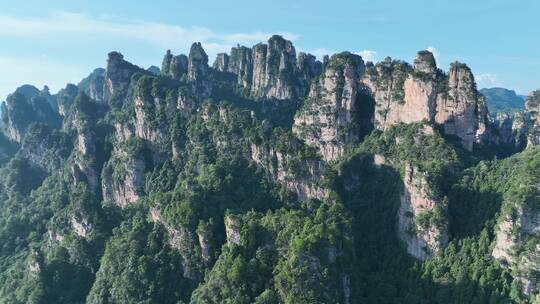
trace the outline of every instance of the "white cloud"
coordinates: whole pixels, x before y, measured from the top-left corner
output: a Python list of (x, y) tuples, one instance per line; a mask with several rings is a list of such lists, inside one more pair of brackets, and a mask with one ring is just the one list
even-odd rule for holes
[(337, 53), (337, 51), (324, 48), (318, 48), (316, 49), (315, 49), (307, 51), (306, 52), (311, 54), (317, 57), (318, 60), (322, 61), (325, 55), (329, 55), (330, 56), (333, 54)]
[(483, 73), (485, 74), (481, 74), (475, 75), (475, 77), (478, 87), (482, 88), (483, 87), (491, 87), (498, 86), (498, 82), (497, 75), (488, 73)]
[(437, 60), (435, 61), (439, 61), (440, 56), (440, 52), (436, 48), (432, 46), (428, 46), (426, 50), (427, 50), (432, 53), (434, 57)]
[[(233, 33), (221, 34), (204, 27), (186, 27), (170, 24), (135, 20), (121, 21), (113, 20), (108, 17), (100, 17), (96, 18), (85, 14), (64, 12), (60, 12), (44, 18), (23, 18), (0, 15), (0, 37), (16, 37), (45, 39), (49, 36), (66, 35), (80, 36), (96, 35), (102, 38), (120, 38), (134, 40), (165, 49), (169, 48), (186, 52), (191, 44), (196, 41), (201, 42), (210, 55), (214, 55), (218, 52), (229, 51), (231, 47), (237, 44), (253, 44), (261, 41), (265, 41), (274, 33), (267, 33), (258, 31), (245, 33)], [(300, 38), (298, 34), (282, 32), (280, 34), (291, 41)]]
[(377, 60), (377, 53), (376, 51), (366, 50), (361, 50), (363, 51), (356, 52), (354, 53), (360, 55), (366, 63), (367, 61), (376, 62)]
[(76, 83), (81, 80), (88, 71), (82, 71), (77, 68), (49, 60), (45, 57), (22, 57), (0, 56), (0, 65), (5, 72), (0, 74), (0, 102), (6, 99), (7, 95), (23, 84), (31, 84), (40, 89), (47, 84), (53, 92), (65, 86), (67, 82)]

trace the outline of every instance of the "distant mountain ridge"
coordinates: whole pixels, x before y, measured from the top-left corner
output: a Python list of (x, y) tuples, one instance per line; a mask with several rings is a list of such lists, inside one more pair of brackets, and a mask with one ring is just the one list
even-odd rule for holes
[(484, 88), (479, 91), (486, 97), (487, 102), (490, 113), (495, 115), (496, 113), (503, 112), (511, 113), (524, 110), (525, 100), (526, 96), (519, 95), (513, 90), (497, 87), (492, 88)]

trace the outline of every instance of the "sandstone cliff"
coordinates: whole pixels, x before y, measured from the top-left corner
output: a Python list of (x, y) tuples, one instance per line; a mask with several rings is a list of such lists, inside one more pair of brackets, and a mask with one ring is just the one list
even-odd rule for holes
[(540, 144), (540, 90), (537, 90), (530, 93), (530, 95), (526, 98), (525, 107), (525, 111), (527, 115), (528, 132), (527, 141), (527, 146), (532, 146)]
[(168, 49), (167, 52), (163, 60), (161, 71), (160, 70), (161, 75), (168, 76), (174, 79), (178, 80), (182, 79), (183, 76), (187, 74), (188, 66), (188, 57), (182, 54), (175, 56)]
[(110, 52), (108, 56), (105, 74), (104, 77), (103, 100), (108, 103), (122, 103), (123, 99), (126, 95), (131, 81), (131, 77), (137, 72), (144, 71), (138, 67), (124, 60), (123, 54), (116, 52)]
[(210, 96), (212, 90), (212, 86), (210, 69), (208, 65), (208, 57), (206, 53), (202, 47), (201, 43), (194, 43), (191, 47), (188, 59), (187, 79), (191, 82), (193, 91), (195, 96), (200, 99), (206, 98)]
[(233, 47), (229, 55), (225, 54), (219, 54), (213, 66), (216, 71), (229, 73), (235, 76), (237, 85), (245, 89), (249, 96), (258, 99), (270, 99), (283, 100), (300, 98), (308, 94), (310, 82), (322, 72), (322, 64), (312, 55), (301, 52), (297, 57), (295, 48), (291, 42), (278, 35), (274, 35), (265, 43), (260, 43), (250, 48), (242, 46)]
[(425, 260), (443, 249), (446, 245), (448, 241), (448, 234), (447, 219), (443, 216), (447, 205), (440, 199), (435, 197), (430, 188), (428, 177), (426, 173), (419, 172), (418, 169), (410, 165), (406, 165), (403, 180), (404, 188), (401, 197), (398, 218), (398, 236), (406, 243), (408, 253), (421, 260)]
[(106, 71), (102, 68), (96, 68), (89, 76), (85, 78), (77, 85), (79, 89), (83, 91), (92, 99), (96, 101), (100, 102), (104, 101), (104, 89), (105, 75)]
[(460, 138), (464, 147), (472, 151), (474, 144), (486, 142), (488, 133), (487, 126), (488, 120), (484, 97), (478, 93), (472, 72), (466, 65), (456, 62), (451, 65), (448, 75), (437, 69), (433, 55), (427, 51), (421, 51), (416, 56), (414, 68), (409, 66), (404, 62), (392, 60), (388, 58), (374, 66), (369, 67), (363, 81), (370, 89), (375, 99), (375, 127), (384, 131), (389, 127), (398, 123), (409, 123), (423, 121), (434, 122), (442, 126), (446, 134), (455, 135)]
[(329, 194), (330, 190), (320, 185), (324, 177), (326, 164), (323, 161), (315, 159), (305, 159), (295, 166), (301, 168), (300, 172), (291, 172), (289, 168), (292, 156), (279, 151), (271, 147), (260, 146), (255, 144), (251, 144), (251, 159), (264, 169), (270, 179), (283, 185), (298, 196), (299, 201), (305, 201), (309, 199), (317, 199), (324, 200)]
[(309, 145), (316, 147), (326, 161), (334, 160), (343, 155), (345, 146), (360, 139), (361, 128), (366, 122), (359, 119), (360, 103), (368, 101), (362, 99), (363, 94), (363, 88), (360, 81), (365, 69), (363, 60), (360, 56), (345, 52), (332, 56), (320, 78), (312, 84), (309, 95), (303, 106), (296, 115), (293, 130), (295, 134)]
[(103, 200), (114, 204), (122, 208), (129, 204), (137, 202), (140, 199), (144, 192), (146, 162), (143, 157), (142, 152), (135, 149), (130, 149), (130, 147), (120, 147), (114, 150), (112, 157), (103, 169), (101, 175)]

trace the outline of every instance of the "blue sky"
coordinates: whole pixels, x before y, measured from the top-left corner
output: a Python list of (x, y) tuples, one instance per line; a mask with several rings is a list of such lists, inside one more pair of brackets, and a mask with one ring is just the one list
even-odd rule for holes
[(435, 0), (321, 1), (315, 0), (233, 1), (156, 1), (45, 1), (12, 1), (0, 0), (0, 101), (21, 84), (28, 83), (41, 87), (47, 83), (54, 92), (69, 82), (76, 83), (96, 67), (104, 66), (107, 52), (114, 50), (122, 52), (127, 60), (144, 67), (159, 65), (167, 48), (176, 53), (187, 53), (191, 42), (201, 41), (209, 54), (212, 62), (216, 53), (228, 50), (237, 43), (250, 46), (266, 39), (273, 33), (280, 33), (293, 41), (298, 51), (307, 51), (319, 55), (346, 50), (359, 53), (370, 60), (381, 60), (388, 56), (411, 62), (418, 50), (429, 48), (435, 52), (440, 67), (447, 71), (450, 62), (457, 60), (467, 63), (476, 75), (479, 87), (504, 86), (523, 94), (540, 87), (540, 26), (537, 21), (540, 14), (540, 1), (532, 0), (463, 0), (445, 1)]

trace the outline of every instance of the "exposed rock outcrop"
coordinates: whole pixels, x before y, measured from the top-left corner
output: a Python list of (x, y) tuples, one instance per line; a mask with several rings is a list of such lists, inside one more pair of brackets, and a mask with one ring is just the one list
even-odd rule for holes
[[(370, 90), (375, 100), (374, 121), (374, 126), (381, 130), (385, 130), (393, 124), (403, 120), (412, 121), (409, 117), (401, 117), (400, 113), (405, 103), (404, 98), (405, 98), (404, 87), (405, 82), (412, 69), (407, 63), (401, 61), (393, 60), (388, 57), (383, 61), (379, 63), (375, 66), (371, 64), (367, 65), (366, 71), (363, 82)], [(421, 109), (425, 110), (428, 106), (423, 106), (416, 113), (417, 116), (423, 116)]]
[(79, 89), (83, 91), (92, 99), (99, 102), (104, 102), (104, 93), (105, 75), (106, 71), (102, 68), (96, 68), (90, 75), (82, 80), (78, 85)]
[(269, 39), (268, 44), (262, 44), (256, 45), (253, 49), (253, 82), (251, 90), (253, 96), (266, 98), (287, 99), (293, 98), (299, 96), (298, 87), (294, 85), (296, 68), (296, 54), (295, 49), (291, 42), (278, 35), (274, 35)]
[(75, 184), (84, 183), (88, 184), (93, 192), (99, 192), (99, 170), (97, 162), (97, 144), (96, 127), (97, 121), (105, 112), (103, 109), (107, 107), (100, 103), (90, 100), (85, 93), (81, 92), (76, 98), (73, 105), (68, 112), (64, 122), (64, 129), (75, 138), (75, 149), (71, 156), (69, 164), (70, 168), (70, 181)]
[(345, 146), (349, 143), (359, 140), (362, 125), (366, 121), (360, 121), (358, 112), (360, 107), (359, 103), (366, 101), (361, 99), (363, 89), (360, 82), (365, 68), (364, 63), (360, 56), (345, 52), (332, 56), (319, 80), (313, 83), (308, 98), (295, 117), (293, 132), (308, 144), (317, 148), (323, 157), (327, 161), (336, 159), (343, 155)]
[(213, 249), (214, 237), (211, 227), (206, 227), (203, 229), (199, 229), (197, 232), (198, 239), (200, 250), (200, 255), (203, 262), (205, 266), (210, 266), (210, 263), (213, 262), (213, 253), (214, 247)]
[(464, 147), (472, 151), (474, 144), (488, 141), (489, 137), (487, 109), (484, 97), (478, 93), (472, 72), (466, 65), (456, 62), (451, 65), (448, 75), (437, 69), (433, 55), (427, 51), (421, 51), (416, 56), (414, 68), (401, 61), (396, 61), (389, 58), (375, 66), (368, 67), (364, 82), (370, 89), (375, 99), (375, 127), (384, 130), (398, 123), (409, 123), (423, 121), (434, 122), (442, 126), (445, 133), (449, 135), (455, 135), (460, 138)]
[(525, 117), (528, 117), (521, 112), (512, 113), (498, 112), (495, 118), (492, 119), (492, 125), (496, 130), (498, 135), (496, 139), (498, 144), (506, 145), (512, 147), (516, 150), (521, 150), (526, 144), (527, 139), (526, 136), (526, 131), (525, 127), (527, 122)]
[(299, 80), (301, 83), (300, 91), (301, 96), (307, 95), (310, 87), (310, 82), (321, 74), (323, 70), (323, 66), (321, 62), (317, 60), (315, 56), (311, 54), (300, 52), (297, 59), (297, 68), (299, 76)]
[(155, 112), (163, 110), (161, 106), (161, 101), (158, 97), (153, 100), (145, 100), (142, 96), (137, 96), (134, 103), (135, 107), (135, 122), (134, 120), (135, 135), (140, 138), (149, 141), (149, 142), (156, 143), (164, 138), (164, 132), (158, 128), (153, 126), (149, 121), (148, 112), (151, 111), (155, 114)]
[(532, 294), (539, 294), (540, 290), (540, 279), (540, 243), (536, 236), (540, 231), (540, 212), (532, 208), (524, 207), (517, 209), (514, 215), (506, 215), (501, 218), (498, 225), (495, 244), (492, 254), (493, 257), (501, 262), (503, 266), (511, 267), (516, 275), (513, 277), (520, 283), (523, 293), (528, 296)]
[(188, 61), (187, 79), (192, 82), (192, 86), (194, 94), (200, 99), (203, 99), (210, 96), (212, 89), (212, 85), (210, 80), (211, 76), (208, 64), (208, 57), (206, 53), (202, 47), (201, 43), (193, 43), (190, 50)]
[(71, 217), (71, 224), (72, 228), (76, 235), (77, 235), (82, 238), (87, 238), (90, 234), (92, 231), (93, 227), (91, 223), (89, 223), (88, 219), (81, 214), (78, 214)]
[[(0, 129), (6, 137), (15, 142), (21, 143), (26, 132), (29, 126), (34, 123), (42, 123), (47, 125), (52, 128), (59, 128), (61, 124), (61, 118), (58, 113), (54, 111), (50, 104), (45, 97), (41, 96), (39, 90), (36, 96), (22, 90), (23, 87), (17, 89), (14, 93), (9, 95), (6, 102), (2, 104), (0, 125)], [(30, 99), (25, 96), (32, 96)]]
[(185, 227), (174, 227), (166, 222), (157, 208), (151, 208), (150, 213), (151, 217), (154, 222), (162, 224), (166, 230), (168, 235), (168, 241), (170, 246), (178, 251), (183, 258), (182, 260), (183, 276), (193, 281), (200, 281), (203, 275), (201, 265), (202, 265), (197, 258), (199, 256), (197, 242), (194, 234), (190, 230)]
[(227, 243), (229, 245), (239, 245), (241, 241), (241, 237), (240, 230), (241, 224), (239, 223), (239, 219), (232, 215), (227, 215), (224, 220)]
[(399, 212), (398, 217), (398, 236), (406, 243), (408, 253), (420, 260), (425, 260), (446, 247), (448, 240), (447, 230), (448, 231), (447, 223), (443, 215), (446, 205), (439, 199), (434, 197), (429, 185), (427, 174), (418, 171), (418, 169), (406, 164), (405, 175), (403, 181), (404, 185), (403, 194), (401, 195)]
[(324, 177), (325, 169), (325, 162), (314, 159), (308, 159), (304, 160), (301, 166), (303, 170), (294, 174), (287, 170), (287, 163), (290, 159), (290, 156), (281, 152), (277, 151), (271, 148), (251, 144), (251, 159), (260, 166), (264, 168), (270, 179), (282, 184), (288, 189), (297, 194), (299, 201), (305, 201), (310, 198), (323, 199), (329, 195), (329, 189), (322, 187), (320, 184)]
[(111, 202), (122, 208), (129, 204), (137, 202), (143, 193), (145, 178), (146, 163), (140, 154), (132, 154), (120, 149), (116, 149), (112, 158), (102, 172), (102, 191), (104, 200)]
[(260, 43), (250, 48), (239, 45), (231, 49), (230, 55), (219, 53), (213, 66), (216, 71), (231, 73), (236, 76), (236, 84), (245, 89), (243, 93), (257, 99), (274, 99), (281, 100), (292, 99), (307, 96), (310, 82), (322, 72), (322, 63), (316, 60), (315, 55), (300, 53), (297, 60), (295, 48), (291, 42), (278, 35), (274, 35), (265, 43)]
[(116, 98), (120, 99), (127, 94), (128, 87), (131, 81), (131, 77), (137, 72), (143, 70), (136, 66), (124, 60), (124, 58), (122, 54), (118, 52), (112, 52), (108, 54), (107, 64), (104, 78), (103, 99), (106, 102), (110, 103)]
[(228, 69), (229, 60), (229, 56), (225, 53), (221, 53), (217, 54), (217, 56), (215, 62), (214, 60), (213, 69), (214, 69), (220, 72), (226, 72)]
[(487, 109), (485, 103), (485, 99), (476, 89), (476, 84), (471, 70), (465, 65), (455, 61), (450, 67), (448, 81), (448, 91), (443, 95), (438, 98), (435, 122), (443, 126), (445, 133), (458, 136), (461, 140), (464, 147), (472, 152), (474, 143), (484, 142), (486, 137)]
[(188, 66), (188, 57), (182, 54), (174, 56), (169, 49), (167, 52), (163, 60), (162, 67), (160, 73), (161, 75), (168, 76), (174, 79), (178, 80), (182, 79), (183, 76), (187, 74)]
[(253, 72), (252, 50), (246, 47), (237, 45), (237, 47), (232, 47), (227, 68), (228, 72), (233, 74), (237, 76), (237, 84), (246, 88), (250, 88), (252, 82)]
[(530, 93), (525, 102), (525, 111), (527, 115), (528, 123), (527, 121), (529, 131), (527, 137), (527, 146), (534, 146), (540, 144), (540, 90), (537, 90)]
[[(58, 108), (58, 112), (62, 117), (66, 117), (70, 111), (70, 109), (79, 93), (79, 88), (72, 84), (67, 84), (66, 87), (58, 91), (56, 98), (57, 98)], [(65, 120), (64, 123), (65, 126)]]

